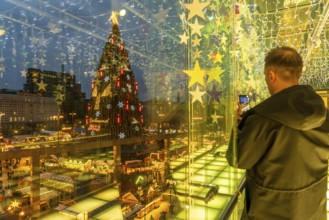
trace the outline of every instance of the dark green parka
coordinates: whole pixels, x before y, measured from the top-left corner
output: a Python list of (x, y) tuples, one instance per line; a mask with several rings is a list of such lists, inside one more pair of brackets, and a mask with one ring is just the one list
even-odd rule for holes
[(329, 145), (329, 116), (322, 99), (314, 91), (310, 86), (298, 85), (286, 89), (272, 96), (249, 111), (239, 124), (237, 146), (237, 158), (234, 162), (232, 139), (226, 157), (231, 166), (235, 165), (239, 168), (246, 169), (246, 200), (242, 219), (269, 220), (319, 220), (326, 219), (326, 203)]

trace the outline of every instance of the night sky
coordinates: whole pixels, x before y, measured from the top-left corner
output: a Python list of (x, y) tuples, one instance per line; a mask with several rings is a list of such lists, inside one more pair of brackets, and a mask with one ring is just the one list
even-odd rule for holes
[(142, 1), (132, 0), (123, 1), (103, 0), (60, 0), (56, 1), (46, 0), (1, 0), (0, 9), (0, 88), (15, 89), (22, 89), (26, 79), (24, 75), (27, 68), (37, 68), (44, 70), (60, 72), (63, 63), (65, 67), (65, 72), (76, 76), (77, 83), (81, 83), (83, 92), (89, 97), (91, 90), (91, 81), (95, 75), (102, 51), (112, 27), (109, 18), (113, 10), (126, 9), (126, 15), (119, 18), (121, 35), (128, 51), (130, 63), (140, 86), (140, 99), (148, 99), (152, 97), (156, 80), (157, 74), (171, 76), (181, 74), (181, 70), (185, 68), (184, 63), (184, 46), (179, 44), (179, 31), (181, 24), (179, 16), (180, 5), (178, 1), (169, 0), (165, 1), (149, 0)]

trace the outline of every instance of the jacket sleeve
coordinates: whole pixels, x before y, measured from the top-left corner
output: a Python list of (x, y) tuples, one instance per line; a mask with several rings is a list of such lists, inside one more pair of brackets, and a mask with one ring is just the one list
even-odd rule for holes
[(242, 126), (240, 123), (239, 126), (236, 143), (237, 143), (236, 150), (236, 157), (232, 154), (234, 148), (232, 138), (235, 138), (231, 134), (231, 138), (226, 156), (228, 161), (231, 166), (233, 166), (244, 169), (249, 169), (255, 165), (263, 156), (269, 149), (273, 143), (275, 136), (278, 124), (268, 119), (263, 117), (255, 114), (249, 116), (244, 120)]

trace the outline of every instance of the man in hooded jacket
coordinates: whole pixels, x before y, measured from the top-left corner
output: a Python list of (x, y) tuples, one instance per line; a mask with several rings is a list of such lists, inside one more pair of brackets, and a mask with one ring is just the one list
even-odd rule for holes
[[(236, 142), (231, 139), (226, 156), (230, 165), (246, 170), (245, 204), (241, 219), (266, 220), (321, 220), (327, 219), (326, 208), (326, 201), (329, 142), (329, 115), (323, 101), (310, 86), (298, 84), (302, 72), (303, 64), (301, 56), (295, 49), (288, 47), (279, 47), (271, 50), (266, 56), (264, 69), (265, 79), (271, 96), (244, 114), (239, 124)], [(237, 143), (235, 147), (233, 142)]]

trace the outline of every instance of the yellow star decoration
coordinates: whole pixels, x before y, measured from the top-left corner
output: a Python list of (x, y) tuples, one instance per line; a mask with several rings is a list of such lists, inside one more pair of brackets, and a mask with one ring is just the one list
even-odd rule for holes
[(198, 16), (202, 18), (203, 19), (205, 19), (204, 12), (203, 14), (203, 9), (208, 6), (209, 3), (206, 2), (200, 3), (199, 0), (193, 0), (193, 3), (191, 4), (185, 4), (185, 7), (189, 10), (188, 19), (186, 20), (189, 20), (195, 16)]
[(64, 99), (64, 97), (65, 95), (61, 93), (57, 93), (56, 96), (56, 100), (59, 101), (63, 101)]
[(32, 77), (38, 77), (38, 72), (32, 72)]
[(207, 84), (208, 84), (212, 81), (214, 80), (218, 82), (218, 83), (222, 83), (221, 82), (220, 76), (224, 71), (221, 67), (217, 66), (216, 67), (209, 70), (207, 74), (208, 76)]
[(187, 40), (190, 38), (186, 35), (185, 31), (182, 35), (178, 35), (180, 38), (181, 39), (180, 44), (187, 44)]
[(42, 79), (40, 82), (41, 83), (36, 83), (38, 86), (38, 91), (42, 91), (40, 90), (46, 91), (46, 86), (48, 85), (44, 83)]
[(59, 84), (56, 86), (56, 90), (61, 91), (63, 91), (61, 90), (65, 87)]
[(216, 62), (222, 63), (222, 59), (223, 57), (220, 53), (216, 53), (212, 58), (213, 59), (213, 63), (218, 63)]
[(188, 25), (192, 28), (192, 32), (191, 35), (195, 34), (199, 34), (197, 35), (201, 36), (201, 30), (204, 26), (205, 25), (201, 25), (198, 23), (198, 19), (196, 17), (194, 24), (188, 23)]
[(221, 38), (221, 44), (226, 45), (227, 38), (225, 34), (223, 34)]
[(200, 44), (201, 38), (197, 37), (193, 39), (192, 42), (194, 47), (201, 45)]
[(217, 115), (216, 110), (212, 116), (211, 114), (212, 122), (212, 123), (217, 124), (218, 124), (218, 119), (223, 118), (223, 116)]
[(189, 87), (193, 86), (196, 83), (200, 83), (198, 84), (203, 85), (205, 84), (204, 80), (204, 76), (205, 76), (207, 71), (205, 70), (201, 70), (199, 64), (197, 60), (196, 62), (193, 70), (183, 70), (183, 72), (190, 76)]
[(203, 103), (202, 96), (207, 92), (201, 91), (200, 90), (200, 89), (198, 85), (197, 86), (195, 90), (196, 91), (190, 91), (189, 93), (193, 96), (192, 99), (192, 103), (196, 102), (194, 101), (198, 101), (202, 103)]
[(194, 59), (196, 59), (200, 57), (200, 52), (197, 48), (193, 53)]

